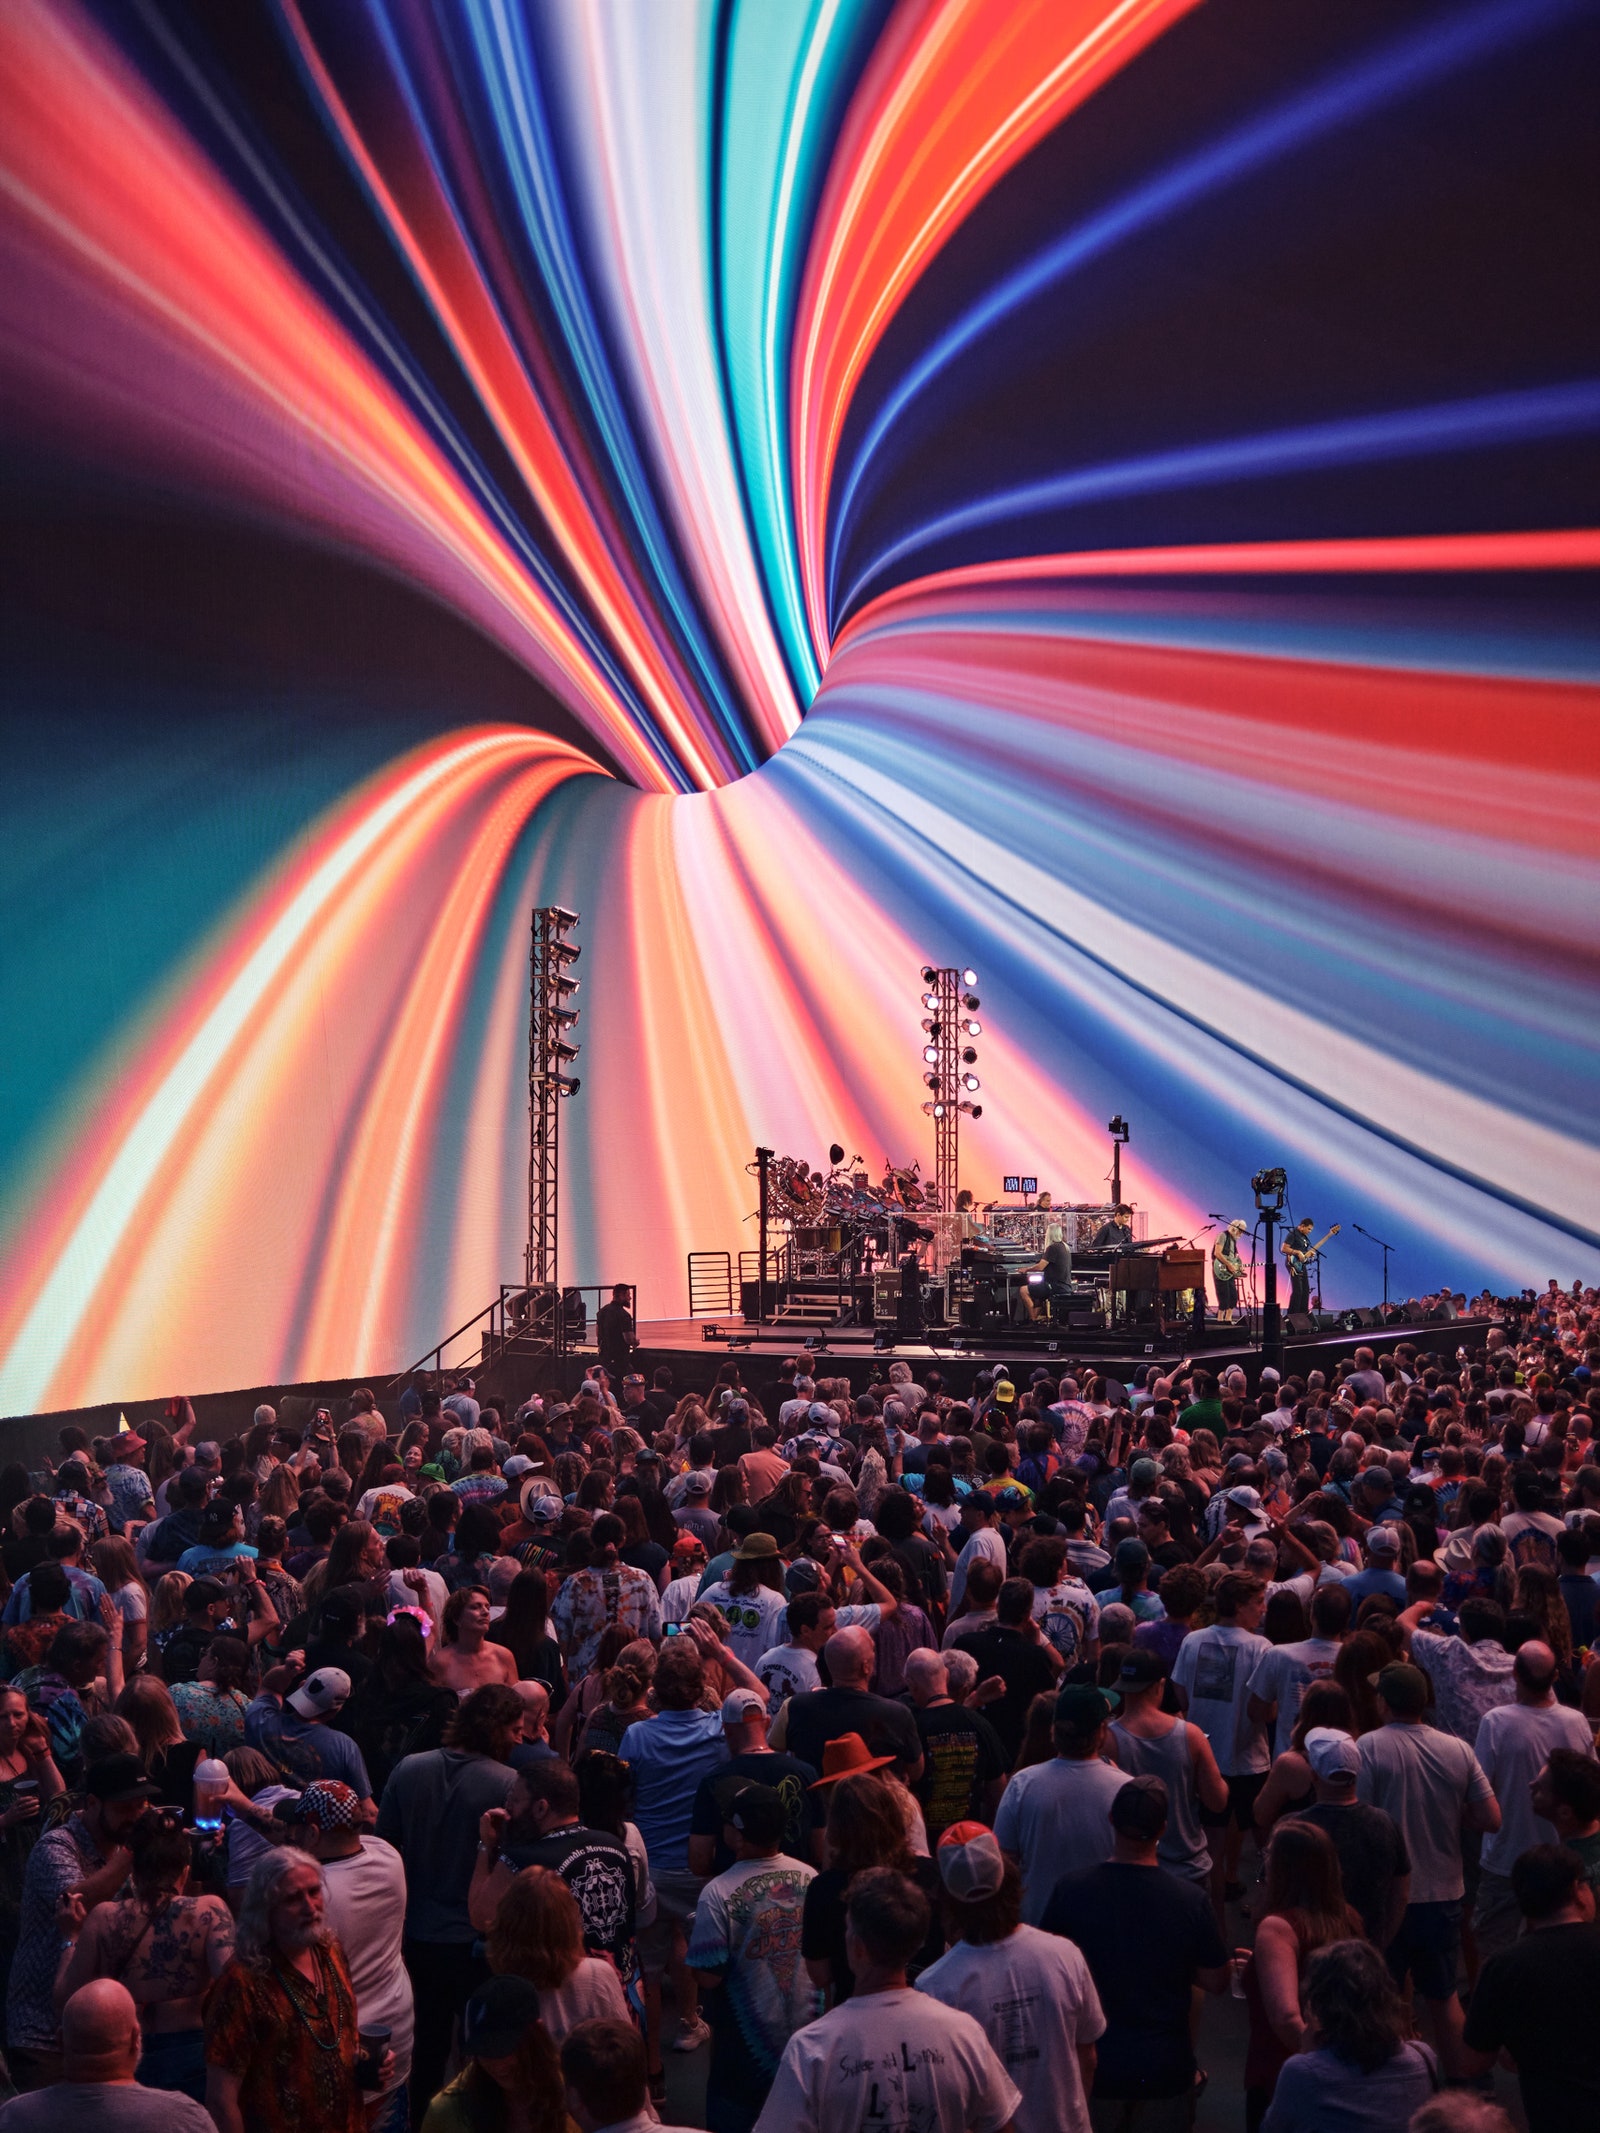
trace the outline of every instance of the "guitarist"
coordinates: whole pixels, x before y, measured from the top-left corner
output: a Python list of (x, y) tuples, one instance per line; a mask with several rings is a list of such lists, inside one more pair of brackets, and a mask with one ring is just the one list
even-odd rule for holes
[(1211, 1252), (1213, 1281), (1219, 1313), (1230, 1317), (1238, 1307), (1238, 1287), (1245, 1271), (1237, 1240), (1248, 1225), (1240, 1218), (1229, 1223), (1214, 1241)]
[(1312, 1219), (1306, 1216), (1284, 1236), (1281, 1249), (1289, 1271), (1291, 1283), (1290, 1312), (1308, 1313), (1311, 1307), (1310, 1288), (1311, 1266), (1317, 1252), (1341, 1230), (1337, 1223), (1319, 1240), (1311, 1240)]

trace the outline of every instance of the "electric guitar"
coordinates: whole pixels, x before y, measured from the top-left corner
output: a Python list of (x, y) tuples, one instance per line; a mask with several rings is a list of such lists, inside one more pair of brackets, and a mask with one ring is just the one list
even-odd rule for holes
[(1340, 1233), (1342, 1225), (1334, 1224), (1319, 1240), (1302, 1245), (1292, 1244), (1286, 1239), (1281, 1248), (1285, 1259), (1293, 1273), (1302, 1273), (1322, 1246)]

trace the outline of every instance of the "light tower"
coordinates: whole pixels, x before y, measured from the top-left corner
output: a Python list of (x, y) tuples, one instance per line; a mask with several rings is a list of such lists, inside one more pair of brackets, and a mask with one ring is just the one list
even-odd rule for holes
[(569, 1004), (580, 983), (567, 973), (582, 951), (565, 937), (578, 922), (578, 914), (553, 906), (535, 908), (532, 915), (530, 966), (529, 1075), (530, 1115), (529, 1216), (525, 1276), (528, 1288), (547, 1293), (550, 1303), (534, 1303), (535, 1324), (548, 1319), (552, 1347), (561, 1348), (564, 1324), (558, 1282), (559, 1184), (559, 1127), (561, 1102), (579, 1093), (580, 1081), (564, 1071), (580, 1050), (569, 1037), (580, 1012)]
[(925, 966), (922, 971), (923, 1082), (930, 1092), (921, 1109), (935, 1121), (935, 1187), (939, 1210), (953, 1212), (959, 1187), (959, 1117), (964, 1114), (976, 1119), (982, 1115), (982, 1105), (973, 1100), (982, 1086), (975, 1071), (977, 1052), (971, 1040), (981, 1035), (976, 970)]

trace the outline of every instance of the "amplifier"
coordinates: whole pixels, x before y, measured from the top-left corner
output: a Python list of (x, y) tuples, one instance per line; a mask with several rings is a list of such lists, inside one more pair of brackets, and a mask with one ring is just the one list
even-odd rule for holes
[(898, 1269), (876, 1272), (873, 1277), (873, 1322), (893, 1322), (897, 1316), (900, 1298), (901, 1278)]

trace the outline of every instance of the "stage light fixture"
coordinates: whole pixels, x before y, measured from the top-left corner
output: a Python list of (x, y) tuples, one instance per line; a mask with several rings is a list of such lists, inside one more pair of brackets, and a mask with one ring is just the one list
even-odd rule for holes
[(942, 1102), (935, 1102), (932, 1106), (932, 1115), (937, 1119), (947, 1115), (947, 1106)]
[(973, 1038), (982, 1035), (982, 1026), (976, 1019), (968, 1019), (964, 1025), (965, 1033)]
[(921, 1024), (923, 1031), (937, 1040), (942, 1031), (942, 1023), (936, 1018), (924, 1018)]
[(979, 1079), (976, 1075), (969, 1072), (962, 1075), (962, 1086), (970, 1092), (977, 1092), (981, 1086)]
[(925, 1073), (923, 1078), (925, 1085), (932, 1089), (937, 1090), (940, 1086), (940, 1077), (935, 1073)]
[(970, 988), (975, 987), (978, 981), (977, 974), (972, 968), (962, 970), (961, 976), (963, 985)]
[(934, 1106), (931, 1101), (924, 1101), (920, 1107), (924, 1115), (932, 1116), (934, 1112)]
[(553, 961), (564, 964), (575, 962), (581, 956), (582, 950), (580, 945), (563, 940), (550, 941), (548, 952)]
[(551, 1077), (559, 1096), (566, 1099), (575, 1096), (579, 1093), (581, 1082), (577, 1077), (564, 1077), (558, 1075)]
[(979, 997), (974, 992), (968, 992), (963, 997), (962, 1005), (970, 1014), (975, 1014), (979, 1011), (981, 1004)]
[(981, 1117), (983, 1108), (980, 1104), (964, 1101), (959, 1104), (958, 1108), (961, 1113), (969, 1115), (975, 1119)]
[(579, 1055), (581, 1047), (558, 1040), (550, 1046), (551, 1054), (558, 1063), (565, 1064)]
[(573, 1009), (556, 1008), (550, 1011), (550, 1020), (559, 1029), (568, 1029), (575, 1025), (580, 1018), (580, 1012)]
[(936, 985), (938, 981), (938, 972), (933, 966), (925, 966), (921, 973), (923, 983), (927, 986), (931, 987)]
[(922, 1006), (930, 1010), (936, 1010), (940, 1004), (937, 993), (930, 992), (923, 995), (921, 1001)]
[(581, 981), (563, 976), (559, 976), (553, 982), (553, 989), (556, 996), (561, 999), (566, 999), (577, 993), (581, 987)]
[(930, 1065), (936, 1065), (940, 1056), (938, 1046), (930, 1044), (924, 1048), (922, 1056), (925, 1062)]
[(969, 1045), (963, 1049), (961, 1055), (963, 1063), (969, 1066), (976, 1064), (977, 1054), (975, 1048)]

